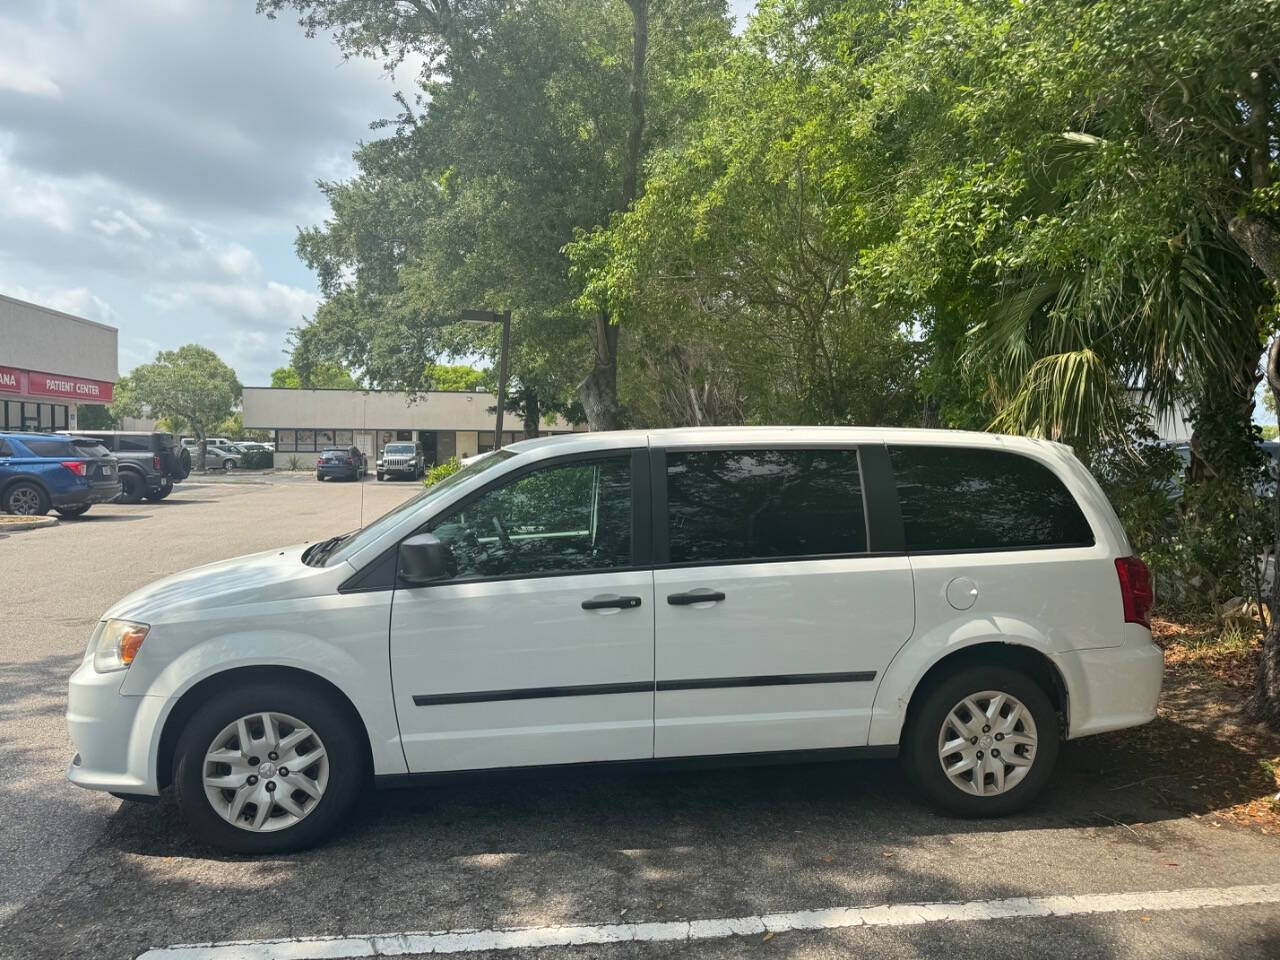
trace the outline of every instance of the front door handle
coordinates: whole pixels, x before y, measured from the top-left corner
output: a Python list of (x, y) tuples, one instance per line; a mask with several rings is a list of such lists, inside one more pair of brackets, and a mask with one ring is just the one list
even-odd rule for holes
[(581, 606), (583, 610), (593, 610), (614, 608), (619, 609), (632, 609), (641, 606), (641, 598), (637, 596), (619, 596), (615, 597), (597, 597), (582, 601)]
[(688, 592), (668, 595), (667, 602), (671, 605), (689, 605), (707, 602), (717, 602), (724, 601), (726, 596), (723, 592), (707, 590), (696, 590)]

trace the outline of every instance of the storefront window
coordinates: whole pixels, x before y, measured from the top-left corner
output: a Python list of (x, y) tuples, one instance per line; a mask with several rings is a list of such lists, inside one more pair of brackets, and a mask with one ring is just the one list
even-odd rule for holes
[(352, 430), (335, 430), (333, 433), (334, 443), (339, 446), (348, 446), (353, 444), (354, 440)]
[(314, 431), (306, 430), (299, 430), (297, 433), (297, 450), (300, 452), (314, 452), (316, 448), (315, 444), (316, 436)]
[(279, 452), (293, 452), (297, 450), (297, 445), (296, 431), (292, 430), (278, 430), (276, 433), (276, 450)]
[(315, 435), (316, 449), (318, 450), (334, 446), (335, 442), (334, 437), (335, 431), (331, 430), (318, 430)]

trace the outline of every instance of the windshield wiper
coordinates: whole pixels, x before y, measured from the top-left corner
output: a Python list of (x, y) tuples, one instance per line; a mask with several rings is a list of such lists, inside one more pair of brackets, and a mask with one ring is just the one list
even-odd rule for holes
[(301, 558), (304, 563), (313, 566), (321, 566), (324, 561), (339, 545), (347, 540), (353, 534), (348, 533), (336, 536), (313, 545), (305, 550)]

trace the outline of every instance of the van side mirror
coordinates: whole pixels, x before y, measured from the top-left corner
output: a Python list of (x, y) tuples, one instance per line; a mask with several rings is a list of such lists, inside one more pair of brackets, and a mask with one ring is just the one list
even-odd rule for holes
[(400, 582), (408, 586), (419, 586), (451, 578), (456, 572), (456, 565), (451, 551), (447, 545), (431, 533), (420, 533), (401, 542), (398, 553), (398, 577)]

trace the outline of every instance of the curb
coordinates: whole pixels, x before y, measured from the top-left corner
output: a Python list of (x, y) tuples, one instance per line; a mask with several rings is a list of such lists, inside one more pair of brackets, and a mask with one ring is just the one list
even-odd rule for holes
[(59, 523), (59, 518), (50, 516), (34, 517), (27, 519), (9, 521), (6, 515), (0, 515), (0, 533), (7, 533), (54, 526)]

